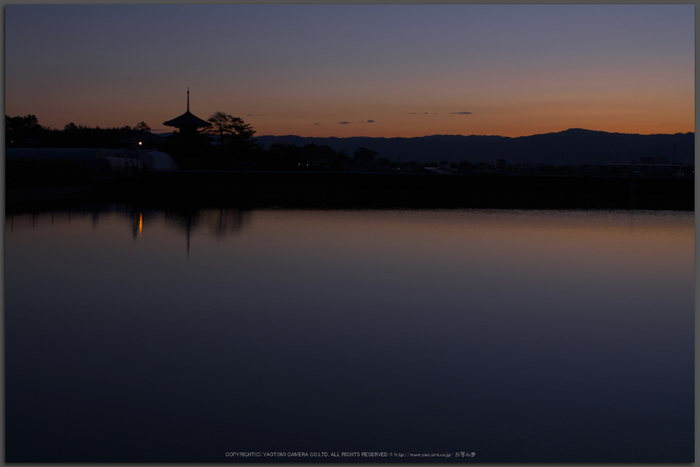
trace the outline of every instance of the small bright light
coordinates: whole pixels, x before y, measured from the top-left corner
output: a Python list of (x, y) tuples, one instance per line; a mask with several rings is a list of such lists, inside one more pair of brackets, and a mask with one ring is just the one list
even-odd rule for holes
[(142, 143), (140, 140), (138, 143), (139, 146), (143, 144)]

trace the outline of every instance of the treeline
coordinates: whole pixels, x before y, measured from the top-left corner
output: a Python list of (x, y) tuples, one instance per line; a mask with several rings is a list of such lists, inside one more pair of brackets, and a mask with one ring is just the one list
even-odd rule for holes
[(84, 148), (102, 147), (109, 148), (120, 146), (116, 141), (130, 136), (139, 132), (148, 132), (151, 128), (144, 122), (140, 122), (134, 127), (128, 126), (112, 128), (89, 127), (72, 123), (66, 124), (63, 130), (53, 129), (40, 125), (36, 115), (30, 115), (10, 117), (6, 115), (6, 122), (5, 143), (6, 147)]
[(150, 127), (144, 122), (139, 122), (135, 127), (128, 126), (113, 128), (90, 127), (69, 123), (61, 130), (42, 127), (35, 115), (10, 117), (6, 115), (6, 147), (84, 148), (133, 149), (134, 138), (144, 141), (144, 148), (156, 149), (170, 155), (181, 168), (193, 170), (282, 170), (286, 171), (329, 170), (338, 171), (356, 169), (392, 168), (389, 159), (378, 157), (377, 152), (366, 148), (359, 148), (350, 155), (343, 150), (337, 151), (326, 145), (309, 144), (298, 146), (294, 144), (276, 143), (266, 149), (253, 138), (255, 130), (241, 119), (222, 112), (216, 112), (207, 121), (212, 125), (194, 134), (182, 134), (176, 130), (170, 137), (164, 138), (149, 133)]
[(308, 144), (301, 147), (292, 144), (276, 143), (266, 150), (252, 138), (243, 138), (231, 137), (222, 144), (219, 140), (212, 140), (205, 134), (197, 134), (197, 141), (182, 141), (182, 136), (176, 133), (159, 149), (171, 155), (177, 164), (184, 169), (193, 170), (254, 170), (277, 171), (326, 171), (367, 170), (378, 168), (389, 168), (390, 163), (388, 159), (378, 158), (375, 151), (361, 147), (350, 156), (344, 150), (336, 151), (325, 145)]
[(430, 167), (454, 173), (492, 172), (507, 173), (576, 173), (617, 174), (614, 165), (638, 163), (647, 158), (684, 165), (684, 173), (692, 173), (694, 162), (694, 134), (656, 135), (619, 134), (570, 128), (563, 132), (514, 138), (495, 136), (434, 136), (415, 138), (304, 138), (296, 136), (263, 136), (255, 140), (255, 130), (241, 119), (222, 112), (214, 112), (207, 121), (211, 126), (195, 131), (176, 132), (166, 138), (151, 134), (149, 126), (143, 121), (133, 127), (105, 128), (68, 124), (61, 130), (42, 127), (34, 115), (6, 117), (6, 147), (89, 148), (134, 148), (135, 137), (144, 142), (140, 148), (155, 149), (169, 154), (180, 168), (191, 170), (244, 170), (341, 171), (345, 170), (419, 172)]

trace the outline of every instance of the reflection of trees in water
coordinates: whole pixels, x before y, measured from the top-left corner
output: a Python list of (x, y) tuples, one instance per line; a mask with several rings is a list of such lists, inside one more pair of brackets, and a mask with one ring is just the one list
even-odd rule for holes
[(5, 223), (6, 231), (12, 232), (16, 230), (33, 229), (40, 227), (68, 224), (72, 221), (91, 219), (93, 230), (98, 228), (100, 215), (115, 212), (114, 205), (96, 205), (87, 205), (74, 208), (47, 209), (43, 210), (38, 209), (30, 212), (6, 213), (5, 218)]
[(204, 227), (210, 233), (214, 234), (218, 239), (223, 239), (230, 234), (238, 234), (242, 229), (250, 220), (249, 212), (237, 209), (209, 209), (183, 208), (176, 211), (170, 210), (164, 212), (167, 223), (174, 226), (182, 229), (189, 233)]
[(217, 238), (223, 239), (229, 234), (240, 234), (243, 227), (249, 220), (249, 213), (238, 209), (212, 209), (203, 211), (203, 217), (210, 231), (214, 233)]
[(167, 225), (183, 230), (189, 243), (189, 237), (191, 233), (202, 228), (221, 240), (232, 234), (236, 235), (240, 233), (243, 227), (250, 222), (250, 212), (238, 209), (225, 208), (212, 208), (204, 209), (194, 206), (184, 206), (173, 209), (162, 210), (150, 208), (136, 204), (108, 203), (104, 204), (88, 205), (70, 209), (50, 210), (6, 215), (5, 220), (6, 230), (11, 232), (17, 229), (31, 229), (42, 226), (66, 223), (70, 224), (71, 219), (90, 219), (94, 230), (99, 226), (99, 217), (116, 213), (122, 216), (130, 222), (132, 238), (136, 238), (147, 228), (149, 223), (163, 215)]

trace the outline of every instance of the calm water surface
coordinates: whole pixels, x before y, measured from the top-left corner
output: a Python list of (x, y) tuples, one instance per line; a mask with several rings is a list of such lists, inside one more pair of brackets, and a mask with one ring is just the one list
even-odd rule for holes
[(115, 205), (6, 217), (6, 352), (6, 461), (229, 462), (228, 451), (447, 453), (472, 453), (479, 462), (693, 462), (694, 458), (694, 213), (626, 211), (309, 211), (208, 209), (168, 212)]

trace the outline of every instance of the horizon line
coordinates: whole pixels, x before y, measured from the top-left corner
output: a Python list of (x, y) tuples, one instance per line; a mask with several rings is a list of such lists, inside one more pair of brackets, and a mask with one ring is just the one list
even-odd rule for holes
[(251, 138), (270, 137), (289, 137), (312, 138), (333, 138), (342, 139), (359, 138), (404, 139), (421, 138), (439, 136), (459, 136), (464, 137), (477, 136), (490, 137), (513, 138), (519, 138), (544, 135), (563, 133), (569, 131), (583, 131), (599, 133), (618, 134), (646, 136), (663, 135), (677, 135), (694, 134), (695, 131), (670, 133), (639, 133), (619, 132), (600, 130), (593, 130), (582, 128), (573, 127), (565, 130), (556, 131), (552, 131), (544, 133), (536, 133), (528, 135), (514, 136), (506, 136), (494, 134), (471, 134), (467, 135), (463, 134), (435, 134), (419, 136), (367, 136), (363, 135), (359, 136), (304, 136), (293, 134), (275, 135), (269, 134), (259, 135), (255, 135)]
[[(270, 134), (256, 135), (252, 136), (253, 139), (263, 137), (288, 137), (311, 138), (316, 138), (320, 139), (325, 138), (347, 139), (356, 138), (393, 139), (403, 139), (422, 138), (439, 136), (456, 137), (456, 136), (463, 137), (477, 136), (484, 137), (518, 138), (563, 133), (569, 131), (582, 131), (599, 133), (618, 134), (646, 136), (663, 135), (677, 135), (694, 134), (695, 131), (670, 133), (634, 133), (614, 131), (594, 130), (577, 127), (573, 127), (565, 130), (556, 131), (552, 131), (544, 133), (536, 133), (528, 135), (514, 136), (507, 136), (495, 134), (434, 134), (418, 136), (367, 136), (363, 135), (351, 136), (304, 136), (296, 134)], [(151, 129), (150, 133), (174, 133), (174, 130), (164, 129)]]

